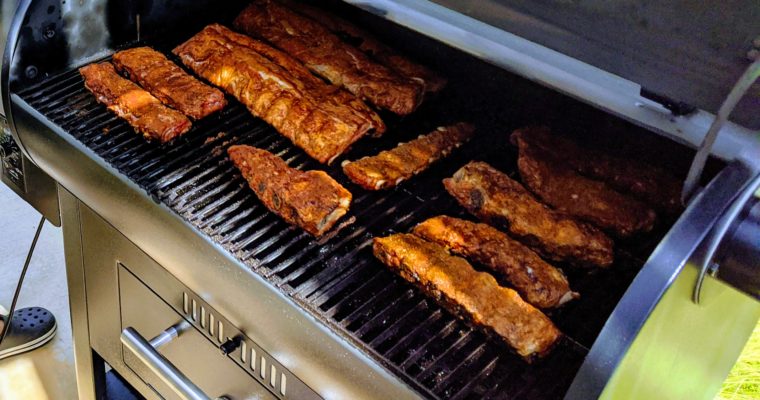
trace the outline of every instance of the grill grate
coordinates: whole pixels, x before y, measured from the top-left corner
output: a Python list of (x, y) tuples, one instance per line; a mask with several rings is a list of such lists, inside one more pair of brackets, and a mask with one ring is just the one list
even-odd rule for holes
[[(197, 122), (189, 133), (167, 145), (148, 143), (101, 105), (86, 90), (76, 69), (50, 78), (18, 93), (24, 100), (166, 206), (170, 208), (317, 317), (401, 377), (426, 397), (462, 399), (503, 398), (555, 399), (563, 395), (602, 326), (658, 238), (634, 246), (641, 251), (618, 251), (616, 266), (592, 275), (569, 270), (570, 284), (583, 295), (581, 299), (554, 313), (551, 317), (568, 337), (548, 358), (528, 366), (501, 343), (460, 321), (376, 261), (371, 253), (371, 237), (405, 231), (425, 218), (443, 213), (464, 217), (464, 212), (443, 192), (440, 180), (471, 159), (482, 159), (514, 174), (515, 152), (505, 144), (503, 123), (490, 122), (486, 112), (472, 113), (478, 107), (460, 107), (479, 127), (479, 137), (433, 169), (415, 178), (412, 184), (382, 193), (369, 193), (349, 183), (336, 166), (323, 168), (234, 100), (220, 113)], [(323, 243), (288, 225), (263, 207), (226, 157), (225, 149), (231, 144), (249, 144), (266, 149), (284, 158), (292, 166), (305, 169), (324, 168), (356, 196), (348, 216), (356, 220)], [(440, 115), (451, 115), (451, 100), (434, 98), (410, 119), (387, 117), (389, 132), (381, 139), (363, 139), (349, 154), (349, 160), (392, 146), (441, 124)], [(492, 147), (483, 143), (502, 143)]]

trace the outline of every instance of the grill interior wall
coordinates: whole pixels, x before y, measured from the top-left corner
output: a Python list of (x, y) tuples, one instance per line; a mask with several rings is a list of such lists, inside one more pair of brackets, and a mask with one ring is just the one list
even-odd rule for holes
[[(330, 327), (398, 375), (424, 395), (433, 398), (557, 398), (563, 395), (610, 313), (668, 226), (662, 223), (654, 234), (617, 243), (615, 264), (607, 270), (591, 274), (566, 268), (572, 288), (583, 296), (550, 316), (568, 338), (547, 358), (529, 366), (502, 344), (465, 324), (385, 268), (371, 253), (371, 237), (406, 231), (425, 218), (440, 214), (468, 217), (443, 190), (441, 181), (469, 160), (483, 160), (515, 176), (516, 151), (508, 144), (508, 133), (525, 124), (548, 124), (559, 132), (598, 146), (616, 148), (624, 154), (639, 154), (646, 149), (648, 159), (674, 170), (684, 171), (692, 152), (622, 121), (445, 46), (357, 10), (339, 7), (390, 43), (449, 76), (450, 86), (439, 96), (430, 99), (416, 112), (405, 119), (383, 114), (389, 128), (382, 139), (365, 138), (330, 168), (321, 166), (262, 121), (251, 116), (245, 108), (231, 98), (229, 106), (220, 113), (197, 122), (191, 132), (165, 146), (147, 142), (87, 93), (76, 70), (66, 71), (19, 91), (19, 96), (145, 190), (156, 202), (161, 202), (289, 296)], [(233, 144), (248, 144), (267, 149), (284, 158), (291, 166), (304, 169), (324, 169), (355, 195), (348, 217), (356, 221), (327, 240), (318, 241), (264, 209), (226, 156), (225, 148)], [(462, 120), (473, 122), (479, 128), (476, 138), (428, 171), (392, 191), (368, 192), (350, 183), (340, 171), (340, 161), (372, 154), (445, 124)], [(180, 36), (148, 44), (166, 53), (188, 36)]]

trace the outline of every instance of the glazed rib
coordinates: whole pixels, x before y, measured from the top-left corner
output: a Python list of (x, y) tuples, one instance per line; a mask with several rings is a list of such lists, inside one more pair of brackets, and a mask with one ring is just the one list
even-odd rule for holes
[(103, 62), (82, 67), (78, 70), (84, 79), (84, 85), (96, 97), (99, 102), (104, 104), (113, 112), (126, 121), (147, 139), (155, 139), (164, 143), (187, 132), (191, 127), (191, 122), (186, 116), (179, 112), (165, 106), (156, 98), (131, 81), (120, 76), (115, 70), (111, 63)]
[(183, 113), (189, 117), (197, 120), (222, 109), (227, 104), (223, 92), (202, 83), (187, 73), (159, 52), (147, 47), (139, 47), (118, 52), (113, 55), (112, 61), (117, 70), (121, 72), (140, 85), (165, 104)]
[(303, 85), (303, 90), (308, 91), (322, 101), (328, 103), (340, 117), (358, 124), (369, 125), (368, 133), (374, 136), (379, 136), (386, 131), (386, 126), (378, 114), (357, 97), (339, 87), (327, 84), (309, 71), (305, 66), (289, 55), (265, 43), (230, 31), (226, 31), (228, 39), (248, 48), (267, 58), (287, 71), (295, 80)]
[(392, 70), (372, 60), (360, 50), (344, 42), (320, 23), (289, 9), (276, 1), (266, 0), (256, 0), (239, 14), (234, 23), (235, 28), (249, 35), (264, 39), (299, 60), (313, 72), (338, 86), (342, 86), (355, 95), (376, 105), (401, 115), (409, 114), (417, 108), (422, 100), (424, 89), (420, 83), (401, 76)]
[(236, 145), (228, 148), (229, 157), (248, 182), (250, 187), (265, 206), (291, 224), (299, 226), (312, 235), (319, 237), (331, 228), (348, 211), (352, 197), (350, 193), (323, 171), (314, 170), (305, 172), (291, 168), (280, 158), (265, 150), (245, 145)]
[(567, 279), (561, 271), (543, 260), (529, 248), (510, 238), (502, 232), (488, 225), (446, 216), (438, 216), (427, 220), (414, 227), (413, 233), (422, 238), (439, 244), (456, 253), (488, 267), (497, 274), (505, 277), (524, 299), (536, 307), (545, 309), (557, 307), (579, 296), (570, 289)]
[(639, 161), (616, 157), (594, 149), (583, 148), (571, 140), (552, 134), (548, 127), (531, 127), (518, 130), (513, 135), (513, 139), (519, 136), (523, 140), (535, 146), (539, 146), (573, 167), (577, 171), (584, 175), (601, 180), (618, 190), (632, 195), (652, 205), (658, 210), (670, 215), (680, 212), (682, 208), (680, 200), (681, 183), (666, 171), (662, 169)]
[(445, 127), (440, 127), (435, 131), (406, 143), (402, 143), (390, 150), (383, 151), (374, 156), (366, 157), (354, 162), (344, 161), (343, 166), (343, 171), (353, 182), (368, 190), (377, 190), (391, 188), (421, 172), (430, 166), (434, 162), (446, 156), (453, 150), (471, 138), (474, 132), (474, 126), (467, 123), (460, 123)]
[(373, 59), (403, 76), (419, 82), (424, 86), (426, 92), (433, 93), (441, 91), (446, 86), (446, 79), (428, 68), (412, 61), (379, 41), (372, 35), (352, 23), (323, 10), (297, 1), (286, 0), (282, 1), (287, 7), (313, 19), (324, 26), (344, 41), (355, 46)]
[(482, 220), (492, 225), (505, 230), (545, 258), (556, 261), (567, 262), (582, 266), (608, 267), (613, 261), (613, 243), (604, 233), (589, 224), (577, 221), (553, 210), (541, 203), (519, 183), (484, 162), (471, 162), (461, 168), (450, 178), (444, 179), (444, 187), (462, 206)]
[(499, 336), (521, 356), (528, 360), (548, 353), (561, 336), (561, 333), (543, 313), (521, 299), (514, 290), (499, 286), (491, 274), (475, 271), (468, 262), (461, 258), (452, 256), (440, 245), (429, 242), (410, 234), (396, 234), (387, 237), (375, 238), (373, 244), (373, 252), (376, 257), (406, 280), (417, 285), (429, 296), (439, 301), (448, 309), (468, 319), (478, 326)]
[(558, 157), (527, 140), (523, 139), (522, 132), (518, 131), (511, 138), (517, 143), (519, 150), (518, 166), (523, 183), (543, 201), (559, 211), (591, 223), (620, 237), (627, 237), (637, 233), (648, 232), (653, 228), (655, 220), (655, 212), (640, 202), (617, 192), (602, 182), (582, 176), (571, 168)]
[(211, 83), (220, 87), (243, 103), (254, 115), (263, 119), (312, 157), (323, 163), (329, 163), (344, 152), (357, 140), (366, 134), (384, 128), (375, 114), (356, 99), (312, 77), (307, 78), (298, 72), (294, 61), (282, 53), (258, 41), (232, 31), (218, 24), (212, 24), (173, 50), (184, 64)]

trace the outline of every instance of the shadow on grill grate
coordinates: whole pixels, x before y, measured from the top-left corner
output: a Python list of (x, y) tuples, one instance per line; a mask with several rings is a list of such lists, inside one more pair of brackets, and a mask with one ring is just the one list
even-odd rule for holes
[[(554, 399), (563, 396), (599, 331), (658, 238), (637, 244), (637, 251), (618, 251), (616, 266), (592, 275), (570, 270), (570, 284), (582, 294), (582, 298), (550, 316), (568, 337), (549, 357), (530, 366), (509, 351), (505, 345), (460, 321), (380, 264), (371, 254), (371, 237), (405, 231), (425, 218), (440, 214), (466, 215), (444, 192), (440, 181), (470, 159), (484, 160), (514, 174), (515, 152), (505, 142), (506, 128), (477, 111), (477, 104), (464, 111), (479, 128), (480, 136), (445, 161), (394, 191), (367, 193), (346, 180), (337, 164), (324, 169), (262, 121), (251, 116), (244, 107), (232, 99), (224, 111), (196, 123), (189, 133), (166, 145), (150, 144), (101, 105), (87, 92), (77, 71), (70, 71), (19, 92), (24, 100), (142, 188), (156, 201), (163, 203), (316, 316), (428, 397), (465, 399), (498, 398)], [(259, 203), (225, 155), (227, 146), (234, 144), (248, 144), (266, 149), (284, 158), (291, 166), (307, 169), (322, 168), (352, 191), (355, 197), (350, 214), (356, 221), (323, 243), (286, 224)], [(389, 132), (381, 139), (364, 139), (348, 154), (348, 160), (392, 146), (449, 121), (440, 121), (452, 106), (443, 99), (434, 99), (409, 119), (389, 119)]]

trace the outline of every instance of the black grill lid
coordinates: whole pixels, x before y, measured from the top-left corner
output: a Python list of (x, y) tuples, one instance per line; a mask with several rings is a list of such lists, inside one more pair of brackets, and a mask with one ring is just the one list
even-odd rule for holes
[[(760, 2), (753, 0), (735, 0), (716, 2), (693, 0), (669, 1), (606, 1), (602, 0), (582, 1), (547, 0), (433, 0), (434, 2), (582, 61), (641, 85), (644, 90), (668, 99), (675, 104), (681, 102), (715, 113), (730, 90), (750, 63), (749, 52), (760, 53)], [(756, 112), (760, 101), (760, 82), (757, 82), (733, 113), (733, 120), (751, 129), (760, 129), (760, 114)]]

